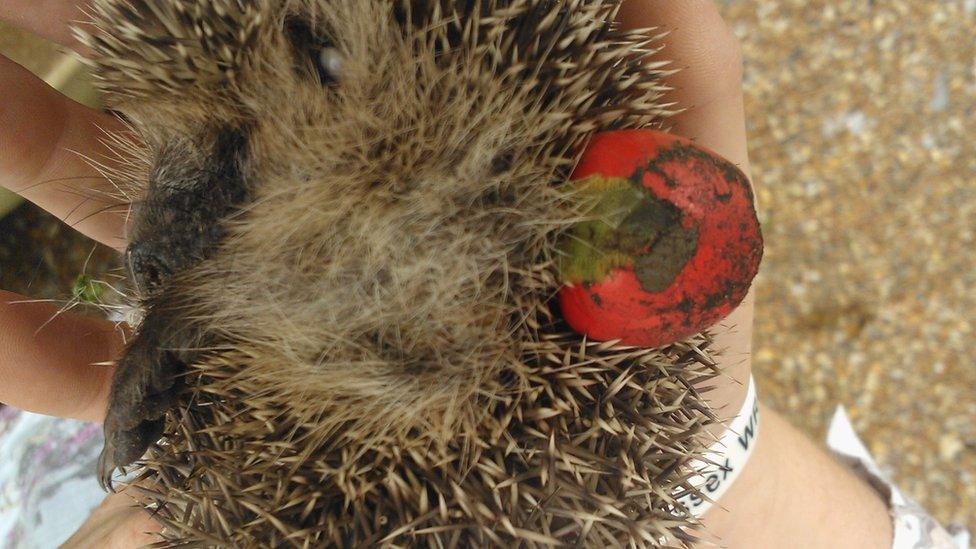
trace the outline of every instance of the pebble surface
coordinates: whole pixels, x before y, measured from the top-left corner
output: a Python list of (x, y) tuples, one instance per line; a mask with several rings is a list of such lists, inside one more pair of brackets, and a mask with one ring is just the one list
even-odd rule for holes
[[(948, 0), (940, 2), (821, 0), (726, 0), (721, 10), (742, 43), (745, 62), (745, 89), (752, 168), (767, 245), (762, 271), (757, 281), (758, 306), (755, 339), (755, 367), (761, 397), (819, 441), (834, 406), (846, 405), (858, 430), (881, 465), (893, 473), (896, 483), (943, 522), (960, 522), (976, 528), (976, 313), (976, 242), (976, 39), (976, 0)], [(26, 206), (0, 224), (0, 282), (4, 288), (42, 297), (64, 298), (92, 248), (90, 243), (67, 235), (57, 224)], [(93, 271), (112, 262), (109, 252), (98, 249)]]
[(976, 0), (911, 1), (733, 0), (722, 3), (722, 12), (742, 44), (750, 156), (767, 248), (757, 287), (754, 365), (761, 398), (819, 440), (837, 403), (847, 406), (854, 424), (881, 465), (893, 473), (896, 483), (942, 521), (976, 526), (976, 245), (976, 42)]

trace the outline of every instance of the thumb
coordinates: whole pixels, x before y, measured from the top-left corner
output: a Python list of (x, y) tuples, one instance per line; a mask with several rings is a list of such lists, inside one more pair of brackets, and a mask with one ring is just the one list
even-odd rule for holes
[(749, 171), (746, 143), (745, 120), (742, 87), (742, 59), (740, 46), (730, 27), (724, 22), (713, 0), (626, 0), (622, 5), (617, 19), (624, 29), (655, 27), (658, 31), (670, 32), (664, 40), (664, 48), (653, 57), (652, 61), (669, 61), (678, 72), (666, 78), (666, 82), (672, 89), (661, 100), (666, 103), (674, 102), (685, 111), (669, 119), (673, 133), (692, 139), (736, 164), (748, 175)]
[(61, 546), (61, 549), (134, 549), (161, 541), (159, 534), (162, 528), (134, 497), (125, 492), (110, 494), (75, 534)]

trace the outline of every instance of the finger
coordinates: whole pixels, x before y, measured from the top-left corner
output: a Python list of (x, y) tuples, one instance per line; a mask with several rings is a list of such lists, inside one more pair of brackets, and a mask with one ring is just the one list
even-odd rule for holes
[(70, 26), (89, 19), (81, 10), (89, 3), (81, 0), (3, 0), (0, 4), (0, 21), (4, 21), (54, 42), (82, 51), (81, 47), (70, 31)]
[(669, 120), (673, 125), (673, 132), (694, 139), (738, 165), (745, 173), (749, 173), (742, 88), (742, 67), (741, 52), (737, 39), (722, 19), (712, 0), (628, 0), (623, 3), (618, 18), (623, 27), (629, 29), (653, 27), (670, 32), (664, 39), (664, 47), (651, 60), (668, 60), (679, 72), (667, 78), (667, 83), (673, 88), (662, 100), (678, 102), (678, 107), (688, 109)]
[(146, 546), (160, 541), (158, 534), (162, 529), (161, 525), (152, 519), (149, 513), (128, 492), (121, 492), (108, 496), (81, 527), (60, 547), (70, 549), (133, 549)]
[(115, 357), (123, 344), (123, 332), (113, 323), (67, 313), (59, 314), (55, 306), (46, 303), (28, 302), (21, 296), (0, 290), (0, 401), (18, 408), (48, 415), (92, 421), (102, 421), (107, 405), (112, 368), (103, 364)]
[(119, 156), (101, 142), (107, 131), (121, 131), (123, 126), (116, 118), (81, 105), (65, 97), (25, 69), (0, 55), (0, 88), (4, 97), (0, 104), (0, 185), (17, 193), (58, 217), (84, 234), (117, 249), (124, 248), (124, 223), (127, 207), (121, 193), (85, 159), (110, 165)]

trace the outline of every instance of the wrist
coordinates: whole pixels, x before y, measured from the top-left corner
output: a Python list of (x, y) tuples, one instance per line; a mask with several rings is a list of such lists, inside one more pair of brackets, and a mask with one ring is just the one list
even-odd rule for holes
[(791, 426), (771, 409), (760, 405), (760, 414), (763, 422), (754, 452), (737, 480), (719, 502), (703, 516), (704, 529), (696, 533), (705, 541), (729, 548), (799, 547), (843, 549), (883, 549), (891, 547), (892, 527), (886, 505), (868, 485)]
[[(723, 422), (739, 411), (745, 401), (750, 379), (752, 362), (751, 358), (754, 305), (754, 286), (738, 308), (712, 329), (714, 340), (711, 348), (713, 356), (721, 373), (717, 378), (708, 381), (698, 387), (711, 408)], [(726, 423), (718, 423), (708, 427), (709, 434), (719, 438), (727, 429)]]

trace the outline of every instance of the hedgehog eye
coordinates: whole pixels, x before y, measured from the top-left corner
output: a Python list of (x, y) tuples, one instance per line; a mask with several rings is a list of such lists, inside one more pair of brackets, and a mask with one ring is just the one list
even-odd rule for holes
[[(316, 76), (323, 86), (338, 83), (342, 63), (342, 59), (338, 50), (331, 41), (321, 36), (304, 20), (298, 17), (291, 17), (285, 20), (285, 33), (296, 55), (296, 68), (300, 74), (309, 78)], [(310, 69), (314, 66), (314, 74)]]
[(324, 73), (332, 82), (339, 82), (342, 66), (342, 57), (337, 48), (333, 47), (326, 47), (320, 50), (318, 58), (318, 66), (320, 73)]

